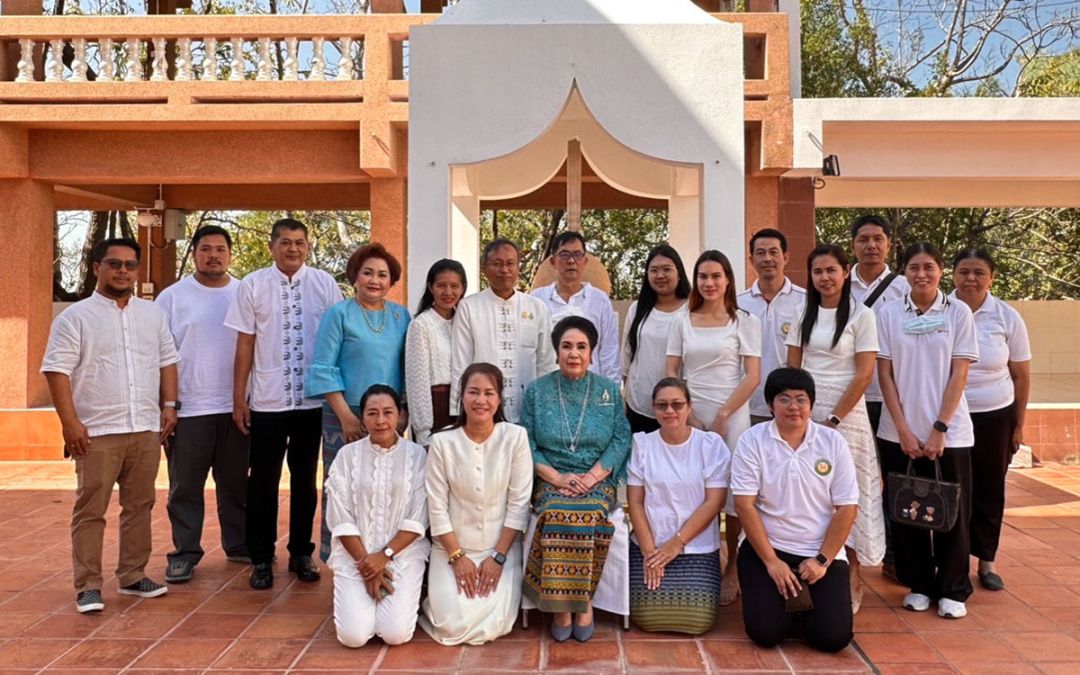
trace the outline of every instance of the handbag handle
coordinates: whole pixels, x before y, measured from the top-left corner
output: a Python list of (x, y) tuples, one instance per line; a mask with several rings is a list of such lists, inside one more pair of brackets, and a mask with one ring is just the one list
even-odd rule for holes
[[(940, 463), (940, 459), (934, 459), (933, 462), (935, 470), (935, 476), (938, 483), (943, 482)], [(914, 477), (915, 475), (913, 463), (913, 459), (909, 458), (909, 460), (906, 475)]]

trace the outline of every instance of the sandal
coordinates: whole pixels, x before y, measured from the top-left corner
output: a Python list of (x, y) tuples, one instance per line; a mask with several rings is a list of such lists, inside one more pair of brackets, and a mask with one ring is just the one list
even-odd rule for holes
[(733, 581), (729, 583), (730, 576), (726, 576), (722, 582), (719, 603), (720, 606), (728, 606), (734, 604), (740, 595), (740, 587), (737, 581)]

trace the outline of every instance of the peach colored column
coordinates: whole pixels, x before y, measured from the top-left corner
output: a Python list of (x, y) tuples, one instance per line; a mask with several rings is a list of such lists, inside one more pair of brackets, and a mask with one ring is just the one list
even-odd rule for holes
[(402, 264), (403, 274), (401, 281), (391, 290), (390, 299), (400, 303), (406, 302), (408, 297), (407, 281), (407, 178), (390, 178), (388, 179), (372, 179), (371, 184), (370, 212), (371, 216), (371, 241), (383, 244)]
[[(791, 257), (786, 273), (796, 284), (806, 285), (806, 257), (816, 244), (814, 190), (810, 179), (791, 179), (765, 175), (761, 176), (747, 176), (746, 181), (746, 210), (745, 233), (747, 243), (754, 232), (764, 228), (776, 228), (785, 234), (788, 240)], [(747, 285), (751, 284), (756, 278), (753, 268), (747, 267)]]
[(23, 408), (49, 405), (49, 399), (45, 379), (38, 373), (44, 353), (52, 318), (52, 277), (54, 222), (53, 186), (28, 179), (0, 180), (0, 221), (3, 225), (6, 244), (11, 255), (9, 263), (0, 267), (0, 342), (4, 350), (4, 358), (0, 360), (0, 408)]

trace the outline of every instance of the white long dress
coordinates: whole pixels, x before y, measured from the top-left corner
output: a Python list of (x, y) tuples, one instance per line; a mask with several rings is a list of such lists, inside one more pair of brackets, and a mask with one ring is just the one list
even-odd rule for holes
[[(342, 447), (335, 459), (325, 483), (327, 502), (326, 522), (332, 533), (331, 550), (328, 563), (334, 574), (334, 619), (339, 641), (350, 647), (361, 647), (375, 634), (390, 644), (400, 644), (411, 639), (416, 623), (424, 571), (431, 546), (425, 535), (428, 518), (424, 486), (426, 453), (421, 446), (400, 438), (393, 448), (380, 448), (367, 437)], [(340, 541), (343, 536), (359, 536), (368, 553), (383, 550), (399, 531), (415, 532), (420, 536), (393, 557), (387, 567), (393, 575), (394, 592), (377, 602), (370, 597), (353, 559)]]
[(431, 436), (426, 473), (426, 486), (433, 544), (428, 572), (428, 591), (419, 625), (436, 641), (445, 645), (478, 645), (496, 639), (512, 630), (521, 601), (523, 563), (521, 541), (518, 537), (508, 552), (496, 590), (487, 596), (469, 599), (458, 589), (452, 566), (448, 564), (448, 554), (437, 538), (453, 531), (462, 549), (478, 566), (492, 554), (505, 526), (523, 532), (528, 524), (534, 466), (525, 428), (505, 422), (497, 424), (486, 442), (474, 443), (461, 427), (439, 432)]
[[(856, 373), (855, 356), (859, 353), (878, 351), (876, 320), (873, 311), (853, 300), (849, 318), (841, 338), (834, 349), (832, 344), (836, 323), (837, 310), (819, 307), (818, 316), (807, 345), (801, 346), (801, 323), (805, 308), (800, 308), (787, 339), (788, 346), (802, 347), (802, 367), (815, 379), (816, 399), (811, 415), (813, 420), (822, 423), (826, 422), (836, 404), (843, 396)], [(860, 398), (856, 405), (843, 419), (837, 429), (846, 441), (854, 461), (860, 496), (858, 514), (845, 545), (854, 548), (862, 565), (875, 566), (881, 563), (885, 552), (885, 537), (881, 477), (875, 442), (864, 399)]]

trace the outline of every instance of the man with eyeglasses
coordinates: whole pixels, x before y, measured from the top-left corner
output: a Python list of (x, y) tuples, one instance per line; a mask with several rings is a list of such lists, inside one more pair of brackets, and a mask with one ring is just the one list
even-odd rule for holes
[(290, 472), (289, 569), (300, 581), (313, 582), (320, 578), (320, 570), (310, 555), (314, 552), (312, 533), (317, 501), (316, 478), (322, 432), (321, 401), (304, 397), (304, 379), (311, 362), (319, 321), (330, 306), (343, 300), (341, 289), (330, 274), (305, 266), (310, 250), (306, 225), (294, 219), (282, 218), (272, 225), (269, 246), (274, 264), (251, 273), (241, 281), (225, 319), (225, 326), (237, 331), (232, 396), (232, 419), (241, 432), (250, 436), (247, 491), (247, 543), (252, 565), (249, 586), (260, 591), (273, 587), (273, 564), (277, 534), (280, 477), (286, 456)]
[(92, 249), (90, 258), (97, 281), (93, 295), (70, 306), (53, 321), (42, 367), (63, 431), (65, 456), (74, 458), (77, 483), (71, 526), (73, 568), (77, 610), (81, 613), (104, 610), (102, 556), (106, 513), (114, 485), (118, 483), (121, 509), (117, 570), (118, 594), (149, 598), (167, 593), (167, 587), (146, 577), (145, 568), (152, 550), (151, 517), (162, 443), (168, 443), (177, 421), (178, 396), (177, 365), (179, 358), (164, 312), (152, 302), (135, 297), (141, 253), (139, 243), (127, 238), (113, 238), (101, 242)]
[(517, 289), (520, 271), (520, 253), (516, 244), (506, 239), (496, 239), (485, 247), (481, 256), (482, 271), (489, 284), (487, 289), (465, 298), (459, 303), (452, 326), (451, 377), (451, 414), (458, 414), (461, 375), (470, 364), (485, 362), (498, 366), (504, 375), (503, 410), (507, 421), (518, 423), (525, 388), (537, 378), (556, 369), (556, 359), (550, 336), (552, 326), (549, 309), (542, 301)]
[(589, 262), (584, 238), (579, 232), (567, 231), (558, 235), (554, 240), (551, 248), (553, 252), (548, 261), (557, 274), (557, 280), (550, 285), (534, 290), (532, 295), (544, 302), (551, 314), (553, 325), (564, 317), (573, 315), (587, 317), (597, 328), (599, 339), (589, 370), (619, 384), (621, 372), (617, 317), (610, 299), (607, 294), (582, 279), (584, 269)]

